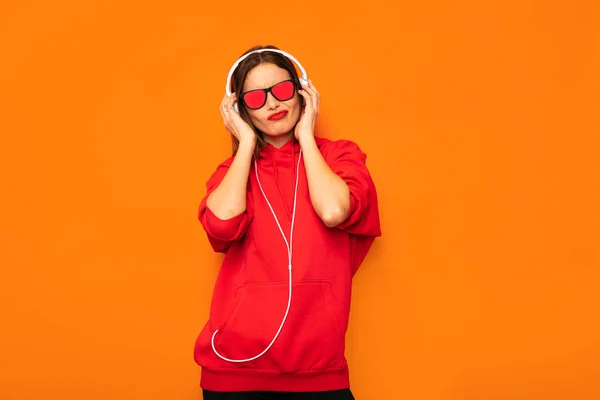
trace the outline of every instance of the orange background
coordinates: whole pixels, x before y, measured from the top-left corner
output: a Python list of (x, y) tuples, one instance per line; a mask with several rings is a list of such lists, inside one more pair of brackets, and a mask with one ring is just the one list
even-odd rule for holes
[(425, 1), (342, 4), (308, 0), (294, 5), (231, 0), (206, 4), (202, 1), (134, 2), (38, 2), (3, 0), (0, 7), (0, 104), (2, 212), (0, 299), (0, 400), (44, 399), (200, 399), (199, 370), (192, 359), (193, 343), (206, 319), (213, 284), (221, 257), (212, 252), (195, 214), (207, 180), (217, 164), (229, 155), (230, 143), (217, 108), (223, 95), (226, 73), (239, 54), (254, 44), (274, 44), (298, 57), (323, 96), (317, 135), (356, 140), (368, 154), (368, 164), (379, 188), (383, 232), (356, 278), (347, 351), (356, 399), (466, 400), (495, 399), (600, 399), (600, 212), (599, 109), (600, 73), (600, 8), (596, 1)]

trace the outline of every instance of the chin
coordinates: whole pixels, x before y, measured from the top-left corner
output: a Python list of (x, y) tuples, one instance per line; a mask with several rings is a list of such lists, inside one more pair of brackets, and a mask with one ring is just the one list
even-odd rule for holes
[(284, 136), (290, 133), (293, 128), (293, 127), (288, 128), (290, 129), (274, 130), (276, 131), (270, 130), (263, 131), (264, 134), (273, 137), (277, 137)]
[(294, 129), (295, 125), (290, 123), (284, 123), (286, 124), (281, 124), (281, 126), (266, 126), (262, 129), (259, 127), (258, 129), (266, 135), (269, 136), (273, 137), (277, 137), (284, 136), (290, 133)]

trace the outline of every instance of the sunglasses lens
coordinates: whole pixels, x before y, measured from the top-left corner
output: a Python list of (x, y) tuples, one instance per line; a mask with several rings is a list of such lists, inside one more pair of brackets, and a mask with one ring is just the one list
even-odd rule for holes
[(285, 81), (278, 84), (273, 87), (272, 90), (273, 95), (280, 101), (285, 101), (291, 99), (294, 95), (294, 86), (293, 82), (289, 81)]
[(266, 99), (266, 95), (264, 91), (258, 90), (245, 93), (243, 99), (244, 102), (248, 108), (255, 109), (261, 108), (264, 104)]

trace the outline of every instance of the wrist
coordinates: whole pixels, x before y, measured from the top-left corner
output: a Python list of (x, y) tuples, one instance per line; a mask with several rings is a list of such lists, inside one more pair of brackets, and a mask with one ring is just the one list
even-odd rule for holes
[(254, 146), (256, 142), (256, 135), (252, 132), (242, 135), (240, 135), (239, 143), (240, 147), (243, 146)]
[(250, 137), (246, 138), (243, 138), (239, 140), (238, 151), (240, 151), (244, 153), (252, 153), (254, 150), (256, 146), (256, 137)]
[(314, 135), (312, 132), (305, 132), (299, 131), (297, 137), (299, 142), (301, 146), (308, 145), (306, 144), (316, 143)]

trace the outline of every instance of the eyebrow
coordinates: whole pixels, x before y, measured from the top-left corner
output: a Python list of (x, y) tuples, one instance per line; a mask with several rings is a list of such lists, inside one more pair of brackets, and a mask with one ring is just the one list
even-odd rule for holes
[(246, 90), (242, 90), (243, 93), (249, 92), (255, 90), (261, 90), (265, 89), (270, 88), (282, 82), (290, 80), (293, 80), (293, 78), (289, 77), (278, 81), (272, 85), (265, 87), (255, 88)]

